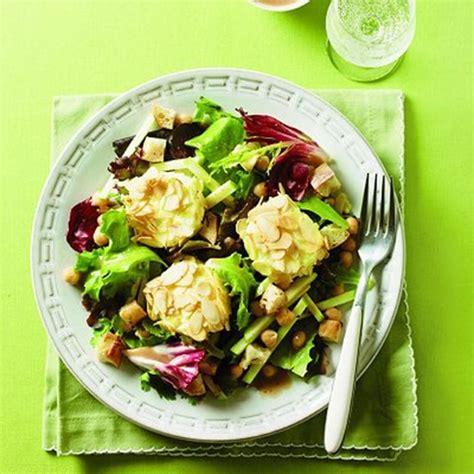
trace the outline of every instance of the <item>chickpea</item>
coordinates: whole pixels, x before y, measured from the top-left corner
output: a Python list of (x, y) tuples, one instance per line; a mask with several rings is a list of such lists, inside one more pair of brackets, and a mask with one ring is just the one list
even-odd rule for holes
[(343, 284), (339, 284), (337, 285), (331, 289), (331, 294), (332, 296), (336, 296), (340, 295), (345, 292), (345, 289)]
[(307, 338), (306, 334), (304, 331), (300, 330), (294, 333), (291, 340), (292, 348), (296, 351), (297, 351), (303, 347), (306, 342)]
[(192, 115), (190, 114), (185, 113), (181, 113), (176, 115), (175, 120), (174, 122), (175, 126), (182, 124), (192, 123)]
[(151, 333), (143, 329), (140, 328), (135, 331), (135, 335), (140, 338), (147, 338), (151, 336)]
[(240, 365), (236, 364), (234, 364), (229, 367), (229, 371), (230, 375), (233, 379), (239, 379), (242, 375), (244, 370), (243, 369)]
[(100, 214), (97, 219), (97, 222), (99, 226), (101, 226), (103, 222), (103, 214)]
[(253, 192), (258, 198), (264, 197), (265, 193), (265, 189), (266, 187), (265, 182), (261, 182), (257, 184), (256, 184), (254, 188), (253, 187)]
[(207, 375), (213, 376), (216, 375), (218, 365), (214, 360), (210, 360), (208, 359), (209, 360), (204, 360), (199, 363), (199, 367), (202, 372)]
[(285, 326), (290, 324), (294, 321), (296, 317), (293, 311), (292, 311), (287, 308), (282, 308), (284, 309), (279, 310), (275, 316), (277, 321), (280, 326)]
[(268, 168), (270, 163), (270, 159), (266, 155), (262, 155), (264, 156), (259, 157), (257, 161), (255, 166), (258, 171), (265, 172)]
[(350, 252), (346, 251), (342, 251), (339, 256), (340, 260), (340, 264), (341, 263), (343, 267), (347, 269), (351, 267), (353, 262), (353, 254)]
[(262, 332), (260, 338), (265, 345), (267, 347), (271, 349), (271, 348), (275, 347), (276, 344), (278, 339), (278, 335), (277, 332), (271, 329), (267, 329)]
[(265, 377), (270, 378), (274, 377), (278, 372), (278, 369), (274, 366), (271, 364), (267, 364), (262, 368), (262, 372)]
[(353, 252), (357, 249), (357, 245), (356, 241), (353, 237), (349, 237), (341, 246), (341, 249), (344, 250), (351, 252)]
[(353, 217), (348, 217), (346, 220), (349, 226), (348, 230), (351, 235), (357, 235), (359, 230), (359, 223), (357, 219)]
[(336, 206), (335, 205), (335, 199), (331, 197), (330, 197), (326, 199), (326, 203), (332, 207)]
[(333, 307), (326, 310), (324, 313), (326, 317), (327, 318), (332, 320), (341, 321), (342, 317), (342, 312), (338, 309)]
[(257, 317), (261, 317), (265, 315), (266, 314), (265, 310), (261, 304), (260, 301), (255, 300), (250, 304), (250, 308), (253, 315)]
[(104, 246), (107, 244), (109, 240), (107, 236), (100, 231), (100, 227), (97, 227), (95, 231), (94, 230), (93, 238), (94, 242), (99, 246)]
[(72, 285), (76, 285), (80, 282), (82, 275), (81, 273), (76, 271), (73, 267), (69, 267), (63, 270), (63, 278), (65, 282)]

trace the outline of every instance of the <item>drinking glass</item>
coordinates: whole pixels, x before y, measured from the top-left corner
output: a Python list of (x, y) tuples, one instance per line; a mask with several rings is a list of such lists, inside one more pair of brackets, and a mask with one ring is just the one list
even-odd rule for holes
[(415, 0), (332, 0), (326, 16), (326, 29), (328, 37), (328, 54), (335, 67), (344, 75), (350, 79), (363, 82), (370, 82), (381, 78), (394, 71), (401, 61), (413, 38), (415, 30)]

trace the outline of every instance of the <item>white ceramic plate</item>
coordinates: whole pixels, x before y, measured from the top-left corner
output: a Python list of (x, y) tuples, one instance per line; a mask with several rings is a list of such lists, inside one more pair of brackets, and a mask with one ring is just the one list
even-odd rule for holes
[[(126, 362), (120, 370), (97, 362), (89, 341), (91, 335), (77, 290), (63, 282), (62, 270), (74, 263), (75, 255), (66, 242), (65, 237), (69, 210), (74, 204), (88, 196), (105, 182), (107, 165), (113, 158), (111, 143), (114, 139), (132, 134), (138, 129), (153, 100), (182, 112), (192, 112), (194, 101), (203, 94), (231, 110), (240, 106), (252, 113), (270, 114), (306, 132), (316, 140), (335, 162), (338, 175), (358, 211), (365, 175), (369, 172), (384, 173), (382, 165), (362, 136), (343, 116), (327, 103), (293, 84), (275, 77), (245, 70), (216, 68), (181, 72), (152, 80), (121, 95), (101, 110), (80, 129), (64, 150), (46, 182), (37, 210), (32, 237), (32, 274), (37, 301), (45, 327), (61, 358), (71, 372), (92, 395), (125, 418), (149, 430), (189, 440), (213, 442), (233, 441), (268, 435), (303, 421), (318, 413), (327, 406), (333, 376), (322, 376), (310, 384), (294, 380), (287, 389), (274, 396), (264, 395), (252, 389), (227, 402), (207, 401), (194, 407), (184, 400), (170, 401), (161, 400), (156, 393), (141, 391), (138, 378), (139, 371)], [(403, 232), (400, 226), (393, 254), (378, 278), (378, 289), (370, 292), (359, 368), (361, 374), (379, 351), (391, 327), (401, 296), (405, 259)], [(337, 363), (338, 348), (332, 348), (332, 360)]]

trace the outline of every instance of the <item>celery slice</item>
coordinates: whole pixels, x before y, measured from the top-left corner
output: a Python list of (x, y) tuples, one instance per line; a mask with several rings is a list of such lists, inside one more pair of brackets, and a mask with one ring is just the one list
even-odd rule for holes
[(304, 300), (306, 304), (308, 309), (318, 322), (322, 322), (325, 318), (325, 317), (317, 305), (311, 298), (307, 293), (303, 297), (303, 302)]
[(322, 301), (317, 303), (318, 308), (322, 311), (326, 310), (333, 307), (339, 306), (346, 303), (353, 301), (355, 297), (356, 290), (350, 290), (342, 294)]
[(122, 156), (130, 156), (140, 144), (149, 132), (154, 128), (156, 128), (155, 120), (153, 114), (149, 113), (146, 118), (132, 140), (124, 152)]
[(205, 205), (208, 210), (213, 207), (222, 201), (231, 196), (236, 189), (236, 185), (231, 181), (227, 181), (227, 182), (220, 186), (209, 194), (205, 199)]

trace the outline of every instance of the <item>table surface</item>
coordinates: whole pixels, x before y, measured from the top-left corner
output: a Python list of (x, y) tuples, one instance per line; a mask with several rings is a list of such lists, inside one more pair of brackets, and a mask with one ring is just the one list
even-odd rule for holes
[[(473, 75), (472, 6), (471, 1), (417, 1), (417, 34), (408, 55), (395, 75), (376, 84), (364, 85), (347, 81), (332, 67), (325, 54), (324, 18), (329, 0), (313, 0), (310, 5), (292, 13), (279, 14), (262, 11), (247, 4), (246, 0), (24, 0), (0, 0), (1, 109), (0, 122), (2, 263), (1, 268), (1, 425), (0, 471), (7, 473), (140, 473), (155, 469), (162, 473), (239, 472), (309, 472), (348, 473), (361, 469), (371, 473), (473, 473), (473, 370), (472, 355), (473, 315), (471, 302), (473, 253), (472, 194)], [(41, 451), (41, 415), (46, 337), (36, 309), (30, 283), (29, 254), (30, 229), (38, 196), (49, 168), (51, 100), (54, 95), (124, 91), (144, 81), (173, 71), (206, 66), (230, 66), (261, 70), (312, 88), (401, 88), (406, 95), (406, 231), (408, 248), (407, 279), (419, 384), (420, 433), (418, 445), (391, 464), (358, 464), (311, 460), (227, 459), (184, 459), (121, 455), (59, 458)]]

